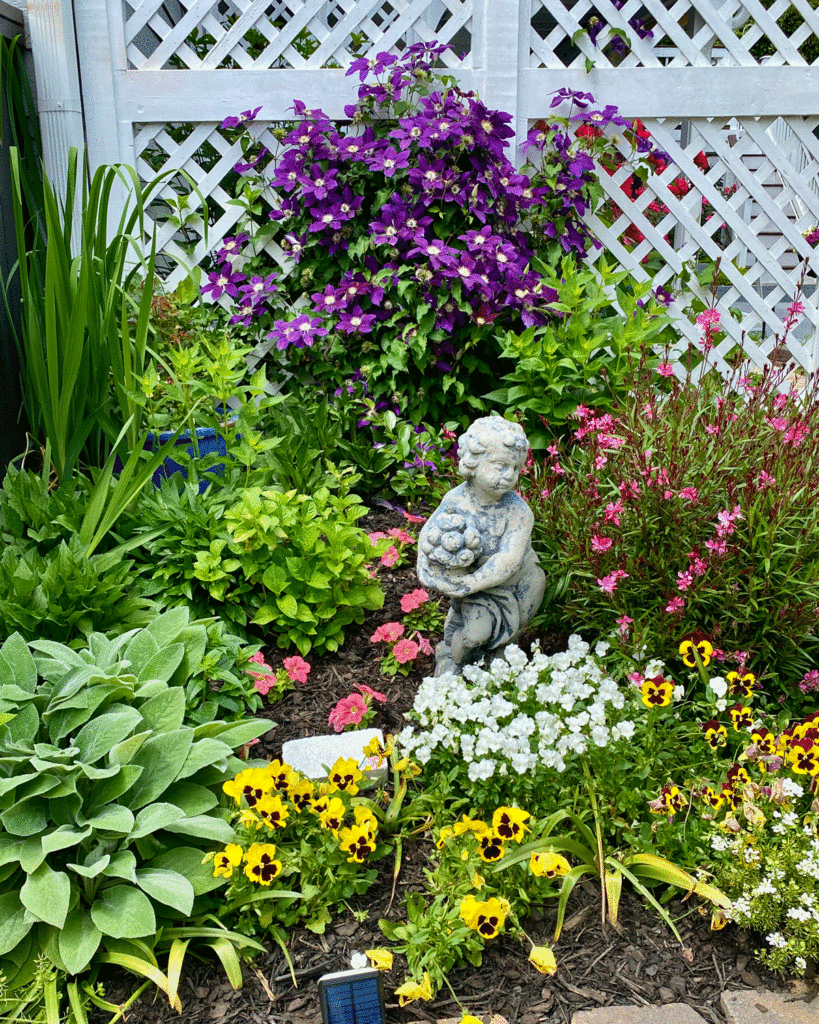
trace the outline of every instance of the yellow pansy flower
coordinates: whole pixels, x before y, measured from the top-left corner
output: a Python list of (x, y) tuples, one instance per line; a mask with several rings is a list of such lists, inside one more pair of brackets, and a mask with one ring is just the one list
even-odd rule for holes
[(523, 823), (532, 816), (527, 812), (517, 808), (503, 806), (495, 810), (492, 821), (493, 831), (505, 841), (512, 840), (520, 843), (524, 836), (524, 832), (531, 830)]
[(706, 639), (695, 644), (692, 640), (684, 640), (679, 647), (679, 652), (682, 656), (683, 662), (690, 667), (696, 667), (697, 663), (697, 655), (704, 666), (708, 665), (711, 659), (713, 652), (713, 647)]
[(280, 861), (276, 859), (276, 847), (271, 844), (262, 844), (254, 843), (248, 850), (245, 856), (245, 875), (251, 880), (267, 886), (281, 872), (282, 866)]
[(357, 784), (363, 777), (357, 762), (354, 758), (338, 758), (332, 767), (328, 776), (329, 782), (340, 790), (344, 790), (352, 795), (358, 794), (359, 789)]
[(430, 975), (424, 971), (422, 983), (407, 981), (395, 990), (400, 1006), (404, 1006), (408, 1003), (419, 999), (426, 1001), (430, 1001), (433, 997)]
[(541, 946), (533, 946), (528, 957), (529, 961), (543, 974), (554, 975), (557, 969), (557, 963), (553, 952), (549, 947)]
[(232, 876), (234, 868), (241, 863), (244, 851), (240, 845), (236, 844), (228, 844), (223, 851), (216, 853), (213, 859), (214, 867), (213, 873), (214, 877), (218, 877), (223, 876), (228, 879)]
[(365, 955), (369, 958), (373, 968), (382, 971), (388, 971), (392, 969), (393, 965), (393, 954), (388, 950), (381, 948), (365, 950)]
[(562, 856), (551, 851), (532, 853), (530, 860), (530, 870), (535, 876), (552, 878), (566, 875), (570, 869), (568, 861)]

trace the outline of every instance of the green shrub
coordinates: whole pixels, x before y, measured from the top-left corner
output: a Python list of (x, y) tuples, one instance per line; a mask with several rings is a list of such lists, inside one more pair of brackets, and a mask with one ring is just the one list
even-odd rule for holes
[(268, 730), (269, 722), (213, 723), (192, 727), (185, 723), (185, 690), (172, 682), (175, 676), (183, 680), (197, 653), (187, 645), (180, 614), (157, 618), (147, 629), (112, 640), (94, 633), (80, 652), (49, 640), (28, 644), (16, 633), (0, 647), (0, 823), (0, 971), (17, 975), (21, 956), (31, 960), (41, 951), (59, 971), (74, 974), (84, 970), (105, 951), (133, 952), (135, 939), (151, 941), (162, 925), (196, 912), (198, 898), (215, 886), (202, 862), (203, 845), (232, 841), (233, 833), (213, 789), (245, 765), (231, 751)]
[(355, 496), (332, 496), (327, 488), (319, 488), (312, 497), (288, 491), (285, 495), (253, 485), (236, 492), (229, 486), (199, 494), (193, 480), (179, 493), (170, 484), (143, 499), (137, 510), (134, 536), (145, 535), (141, 572), (149, 579), (149, 592), (161, 596), (166, 605), (187, 604), (197, 617), (217, 609), (220, 615), (243, 633), (248, 627), (267, 627), (282, 649), (295, 645), (301, 653), (339, 649), (347, 625), (363, 621), (364, 611), (382, 607), (384, 595), (364, 564), (375, 554), (366, 534), (354, 524), (367, 511)]
[(46, 477), (9, 466), (0, 494), (0, 533), (6, 547), (0, 559), (0, 633), (3, 637), (18, 631), (25, 639), (46, 638), (81, 645), (91, 632), (116, 633), (148, 624), (157, 607), (138, 590), (132, 561), (123, 559), (122, 549), (89, 555), (78, 535), (86, 517), (95, 485), (89, 479), (78, 474), (56, 491), (51, 491)]

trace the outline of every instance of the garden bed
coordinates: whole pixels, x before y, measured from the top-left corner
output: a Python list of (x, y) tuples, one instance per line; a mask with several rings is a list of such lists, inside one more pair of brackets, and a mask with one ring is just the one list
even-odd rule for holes
[[(773, 989), (785, 987), (782, 981), (753, 962), (753, 951), (760, 943), (758, 938), (731, 926), (717, 933), (710, 930), (710, 914), (699, 913), (694, 902), (676, 899), (669, 905), (683, 941), (682, 945), (634, 892), (624, 891), (617, 928), (601, 926), (599, 885), (588, 881), (577, 886), (570, 897), (563, 933), (555, 948), (559, 966), (554, 978), (542, 977), (527, 963), (523, 947), (504, 934), (487, 944), (482, 967), (454, 971), (449, 979), (468, 1011), (477, 1016), (498, 1012), (511, 1024), (568, 1024), (577, 1011), (605, 1005), (686, 1002), (712, 1024), (724, 1024), (719, 998), (724, 990), (761, 986)], [(320, 1017), (316, 983), (323, 974), (349, 968), (351, 954), (384, 945), (378, 918), (402, 919), (404, 893), (422, 888), (424, 867), (437, 853), (428, 833), (406, 844), (400, 876), (393, 895), (391, 855), (378, 862), (378, 879), (365, 895), (353, 899), (321, 936), (299, 927), (290, 932), (289, 950), (299, 987), (294, 987), (284, 955), (278, 947), (244, 967), (244, 987), (236, 992), (213, 963), (187, 959), (180, 990), (185, 1024), (268, 1024), (316, 1024)], [(417, 659), (407, 677), (386, 678), (380, 672), (380, 652), (369, 640), (377, 625), (400, 618), (400, 597), (418, 586), (412, 557), (406, 565), (379, 574), (386, 594), (383, 609), (369, 613), (363, 625), (350, 631), (341, 651), (312, 659), (309, 680), (257, 714), (277, 723), (253, 752), (276, 759), (285, 741), (328, 732), (328, 711), (358, 683), (386, 694), (387, 702), (377, 704), (374, 725), (388, 734), (402, 729), (420, 680), (432, 670), (432, 659)], [(392, 992), (402, 979), (398, 964), (386, 977), (388, 1019), (396, 1024), (458, 1016), (459, 1009), (446, 988), (432, 1002), (400, 1008)], [(181, 1019), (160, 993), (146, 994), (128, 1012), (128, 1024), (160, 1024)], [(553, 934), (556, 912), (554, 899), (527, 920), (533, 939), (548, 944)], [(126, 974), (103, 975), (107, 1000), (122, 1003), (139, 983)], [(405, 524), (399, 513), (378, 509), (361, 522), (367, 530), (384, 530)], [(540, 632), (524, 636), (524, 649), (536, 638), (547, 654), (565, 648), (566, 635)], [(281, 658), (275, 649), (267, 652), (270, 664)]]

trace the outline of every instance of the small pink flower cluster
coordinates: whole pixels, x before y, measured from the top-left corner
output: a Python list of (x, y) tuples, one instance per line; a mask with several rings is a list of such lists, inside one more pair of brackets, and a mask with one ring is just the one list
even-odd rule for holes
[(707, 571), (708, 567), (707, 562), (701, 558), (696, 549), (686, 555), (691, 561), (686, 570), (677, 572), (677, 588), (681, 591), (686, 591), (693, 583), (695, 578), (703, 576)]
[(430, 600), (430, 595), (423, 589), (419, 588), (401, 597), (400, 603), (402, 610), (405, 614), (417, 609)]
[(300, 656), (285, 658), (283, 662), (284, 668), (275, 673), (265, 661), (260, 651), (249, 658), (249, 662), (258, 665), (261, 671), (247, 669), (248, 674), (254, 679), (254, 689), (265, 697), (274, 686), (298, 682), (305, 683), (312, 666)]
[(716, 309), (707, 309), (698, 315), (696, 319), (696, 325), (701, 329), (702, 333), (701, 344), (706, 355), (713, 348), (714, 340), (714, 336), (720, 328), (721, 318), (720, 312)]
[[(367, 534), (373, 546), (380, 540), (392, 539), (393, 543), (382, 552), (379, 559), (381, 566), (391, 568), (401, 564), (404, 548), (414, 543), (416, 539), (406, 531), (399, 528), (392, 528), (386, 532), (376, 531)], [(416, 520), (420, 517), (412, 517)]]
[(336, 733), (340, 733), (346, 728), (362, 724), (370, 713), (372, 701), (386, 702), (386, 696), (365, 684), (356, 684), (356, 688), (360, 693), (353, 693), (339, 700), (329, 715), (328, 723)]
[(803, 679), (799, 684), (800, 690), (804, 693), (819, 691), (819, 671), (813, 670), (804, 675)]
[[(410, 669), (403, 669), (398, 666), (408, 666), (420, 653), (426, 656), (431, 656), (434, 652), (432, 645), (418, 631), (414, 632), (415, 640), (405, 636), (405, 628), (403, 624), (395, 622), (391, 622), (381, 625), (370, 638), (372, 643), (384, 642), (391, 645), (391, 649), (382, 661), (382, 671), (392, 676), (398, 671), (402, 671), (405, 675)], [(415, 607), (420, 607), (424, 602), (420, 601)]]
[(716, 530), (717, 538), (706, 540), (705, 545), (716, 557), (726, 554), (728, 547), (727, 540), (735, 531), (735, 521), (745, 517), (738, 504), (732, 511), (723, 510), (718, 513)]

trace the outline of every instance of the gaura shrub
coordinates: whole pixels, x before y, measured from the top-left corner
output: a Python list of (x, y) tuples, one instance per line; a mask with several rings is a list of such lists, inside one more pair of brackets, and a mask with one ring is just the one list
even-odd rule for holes
[(185, 688), (169, 681), (188, 655), (184, 642), (163, 646), (169, 623), (159, 620), (144, 630), (115, 640), (93, 633), (87, 648), (77, 651), (46, 639), (29, 645), (16, 633), (0, 647), (0, 879), (0, 970), (36, 958), (41, 951), (62, 972), (76, 975), (107, 949), (122, 949), (122, 941), (146, 939), (149, 945), (160, 927), (195, 914), (214, 884), (201, 864), (205, 846), (232, 841), (234, 835), (213, 788), (244, 765), (232, 751), (269, 730), (269, 722), (185, 724)]
[[(238, 930), (251, 934), (256, 930), (271, 930), (284, 942), (287, 929), (298, 923), (321, 934), (332, 919), (331, 910), (356, 894), (363, 894), (377, 877), (376, 869), (364, 866), (383, 855), (388, 848), (378, 841), (378, 819), (364, 797), (356, 799), (363, 777), (355, 760), (339, 758), (329, 771), (327, 782), (313, 781), (287, 764), (274, 760), (263, 767), (245, 769), (222, 786), (233, 804), (237, 838), (210, 857), (214, 878), (227, 880), (225, 913), (239, 914)], [(274, 879), (296, 893), (284, 897), (270, 886)], [(272, 898), (262, 897), (266, 889)]]
[(758, 672), (769, 671), (793, 678), (808, 667), (800, 651), (813, 638), (819, 612), (819, 410), (816, 374), (809, 378), (802, 393), (787, 388), (784, 371), (750, 375), (740, 367), (726, 382), (713, 372), (679, 381), (665, 362), (652, 371), (644, 359), (635, 368), (632, 393), (617, 411), (598, 415), (584, 406), (575, 411), (576, 426), (569, 446), (551, 446), (541, 471), (530, 474), (524, 490), (535, 515), (533, 541), (547, 576), (547, 610), (573, 628), (613, 638), (631, 656), (643, 648), (666, 660), (676, 652), (680, 637), (697, 633), (716, 647), (746, 652), (745, 661)]
[(540, 814), (544, 799), (556, 799), (555, 776), (588, 752), (593, 752), (596, 766), (630, 740), (635, 729), (626, 698), (599, 658), (579, 636), (571, 636), (567, 652), (548, 656), (535, 649), (531, 661), (516, 645), (510, 645), (485, 668), (465, 665), (461, 675), (450, 673), (422, 680), (409, 716), (418, 722), (419, 729), (409, 726), (396, 738), (402, 749), (426, 767), (427, 774), (444, 773), (477, 807), (486, 808), (502, 803), (522, 802)]
[[(225, 240), (203, 291), (216, 299), (226, 295), (234, 300), (233, 320), (266, 335), (282, 353), (287, 373), (341, 385), (361, 369), (375, 399), (407, 391), (412, 395), (412, 420), (439, 423), (456, 408), (461, 419), (486, 406), (480, 396), (495, 384), (496, 331), (545, 323), (552, 315), (543, 305), (556, 296), (541, 280), (542, 271), (566, 254), (582, 260), (592, 240), (582, 218), (602, 200), (594, 159), (617, 150), (603, 132), (582, 132), (583, 127), (614, 125), (632, 141), (635, 151), (651, 148), (612, 107), (592, 109), (590, 95), (563, 89), (554, 96), (553, 108), (566, 102), (569, 111), (530, 133), (525, 143), (537, 163), (530, 174), (516, 172), (505, 151), (512, 132), (509, 114), (487, 108), (474, 93), (462, 92), (455, 80), (432, 72), (443, 45), (419, 42), (399, 57), (385, 52), (353, 63), (347, 72), (361, 77), (358, 102), (344, 109), (352, 124), (337, 127), (323, 111), (295, 102), (296, 126), (284, 134), (272, 172), (267, 150), (253, 144), (253, 122), (261, 107), (225, 121), (221, 129), (244, 138), (245, 159), (239, 166), (248, 179), (237, 202), (249, 212), (234, 237)], [(296, 269), (279, 279), (261, 246), (271, 236), (291, 254)], [(269, 206), (270, 223), (258, 228), (253, 220)]]

